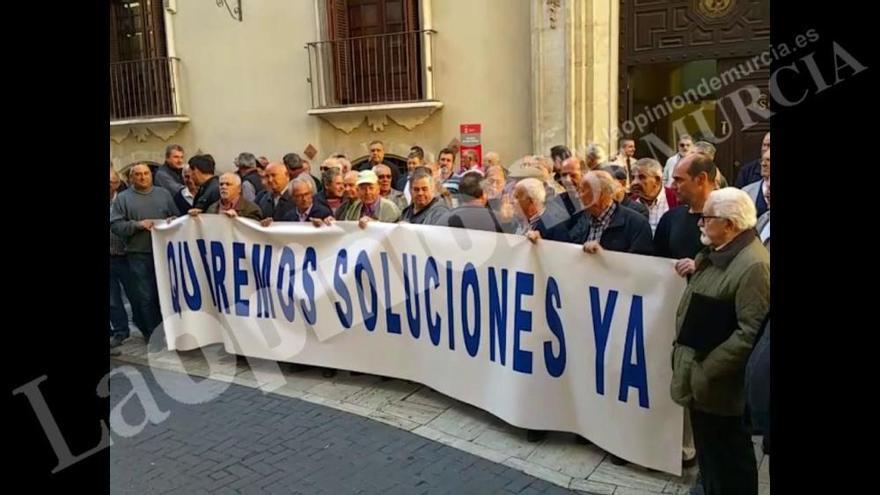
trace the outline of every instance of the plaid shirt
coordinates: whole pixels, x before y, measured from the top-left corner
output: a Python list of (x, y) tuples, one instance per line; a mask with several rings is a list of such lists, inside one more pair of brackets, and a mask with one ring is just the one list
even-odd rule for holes
[[(110, 232), (110, 236), (109, 253), (112, 256), (124, 256), (126, 253), (126, 249), (124, 241), (121, 238)], [(112, 211), (113, 204), (116, 198), (116, 193), (110, 201), (110, 208)]]
[(608, 226), (612, 217), (618, 206), (616, 202), (614, 202), (598, 217), (591, 217), (591, 227), (588, 234), (587, 241), (599, 241), (604, 231)]

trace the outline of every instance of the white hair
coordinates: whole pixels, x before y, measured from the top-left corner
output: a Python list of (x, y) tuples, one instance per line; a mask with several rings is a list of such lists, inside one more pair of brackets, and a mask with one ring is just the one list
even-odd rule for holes
[(244, 167), (251, 168), (256, 167), (257, 163), (257, 158), (252, 153), (246, 152), (241, 152), (235, 160), (235, 165), (239, 167)]
[(371, 169), (373, 172), (378, 174), (380, 168), (384, 168), (388, 169), (389, 172), (391, 172), (391, 167), (383, 163), (382, 164), (378, 164), (372, 167), (372, 169)]
[(633, 167), (633, 172), (637, 169), (642, 170), (649, 174), (662, 179), (663, 169), (660, 163), (656, 160), (652, 158), (643, 158), (639, 159)]
[(544, 156), (535, 156), (534, 158), (536, 165), (545, 169), (548, 174), (552, 174), (554, 169), (554, 163), (552, 159)]
[(716, 153), (716, 149), (714, 145), (705, 141), (699, 141), (693, 144), (697, 152), (706, 154), (707, 155), (714, 160), (715, 155)]
[(598, 198), (600, 195), (605, 194), (612, 196), (620, 185), (610, 173), (602, 170), (596, 170), (588, 172), (582, 179), (580, 182), (589, 184), (591, 190), (594, 196), (594, 200)]
[(233, 180), (233, 184), (236, 185), (240, 186), (242, 184), (241, 177), (237, 174), (233, 172), (228, 172), (221, 175), (220, 179), (223, 179), (225, 177), (232, 178)]
[(532, 201), (541, 205), (544, 205), (546, 200), (546, 190), (543, 183), (539, 180), (534, 178), (527, 178), (517, 182), (516, 189), (522, 190)]
[(585, 156), (588, 158), (592, 158), (596, 161), (600, 163), (604, 162), (606, 159), (606, 155), (604, 150), (599, 144), (595, 143), (589, 143), (585, 150)]
[(756, 208), (755, 204), (751, 198), (746, 192), (734, 187), (726, 187), (726, 188), (715, 190), (709, 196), (704, 206), (704, 211), (709, 210), (713, 211), (716, 216), (730, 220), (737, 231), (743, 231), (755, 227), (757, 222)]
[(341, 172), (343, 168), (340, 158), (330, 157), (323, 161), (321, 166), (325, 168), (338, 168)]
[(314, 181), (308, 174), (302, 174), (308, 177), (298, 177), (293, 180), (291, 184), (290, 188), (291, 192), (297, 184), (305, 184), (310, 190), (313, 194), (315, 192), (316, 188)]

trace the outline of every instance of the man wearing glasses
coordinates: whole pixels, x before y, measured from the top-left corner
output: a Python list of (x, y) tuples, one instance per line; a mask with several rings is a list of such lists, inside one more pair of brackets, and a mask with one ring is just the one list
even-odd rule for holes
[(663, 182), (667, 187), (671, 187), (673, 179), (672, 176), (675, 166), (685, 157), (692, 152), (693, 146), (693, 138), (686, 134), (680, 137), (678, 141), (678, 151), (670, 157), (666, 162), (663, 171)]
[(377, 175), (380, 191), (380, 195), (384, 198), (394, 203), (401, 211), (408, 206), (408, 201), (403, 193), (392, 188), (393, 175), (390, 167), (384, 164), (373, 166), (373, 171)]
[(751, 435), (743, 420), (745, 409), (745, 368), (759, 330), (769, 311), (770, 299), (769, 256), (756, 234), (756, 206), (745, 192), (729, 187), (710, 193), (698, 220), (702, 243), (706, 246), (697, 256), (695, 262), (679, 273), (690, 277), (676, 314), (676, 342), (673, 349), (673, 376), (670, 390), (673, 401), (686, 408), (692, 424), (702, 486), (705, 493), (729, 493), (754, 495), (758, 493), (757, 466)]

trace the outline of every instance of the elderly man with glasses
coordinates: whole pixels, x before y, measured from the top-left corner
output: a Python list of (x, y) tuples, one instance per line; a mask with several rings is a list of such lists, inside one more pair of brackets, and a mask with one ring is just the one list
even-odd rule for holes
[(725, 188), (711, 192), (698, 219), (702, 242), (705, 246), (685, 273), (689, 280), (676, 314), (676, 340), (672, 352), (673, 376), (670, 390), (672, 399), (689, 410), (704, 493), (709, 494), (735, 494), (758, 495), (757, 465), (751, 437), (743, 419), (745, 411), (745, 369), (759, 330), (769, 311), (770, 299), (769, 255), (756, 234), (756, 211), (754, 203), (746, 193), (736, 188)]

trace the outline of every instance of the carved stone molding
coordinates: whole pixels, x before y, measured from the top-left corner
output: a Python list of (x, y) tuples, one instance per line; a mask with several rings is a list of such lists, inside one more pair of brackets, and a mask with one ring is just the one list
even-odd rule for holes
[(548, 8), (548, 14), (550, 26), (551, 29), (556, 29), (557, 27), (559, 12), (562, 6), (561, 4), (561, 0), (546, 0)]
[(189, 121), (188, 117), (179, 116), (167, 118), (156, 119), (121, 121), (111, 121), (110, 126), (110, 138), (118, 145), (131, 136), (138, 142), (142, 143), (147, 141), (151, 135), (156, 137), (163, 141), (167, 141), (179, 131), (185, 123)]
[(383, 132), (390, 120), (408, 130), (412, 130), (426, 121), (432, 114), (443, 106), (443, 102), (435, 101), (426, 101), (410, 103), (367, 106), (310, 110), (309, 114), (321, 117), (336, 128), (346, 134), (350, 134), (353, 130), (361, 126), (365, 121), (373, 132)]

